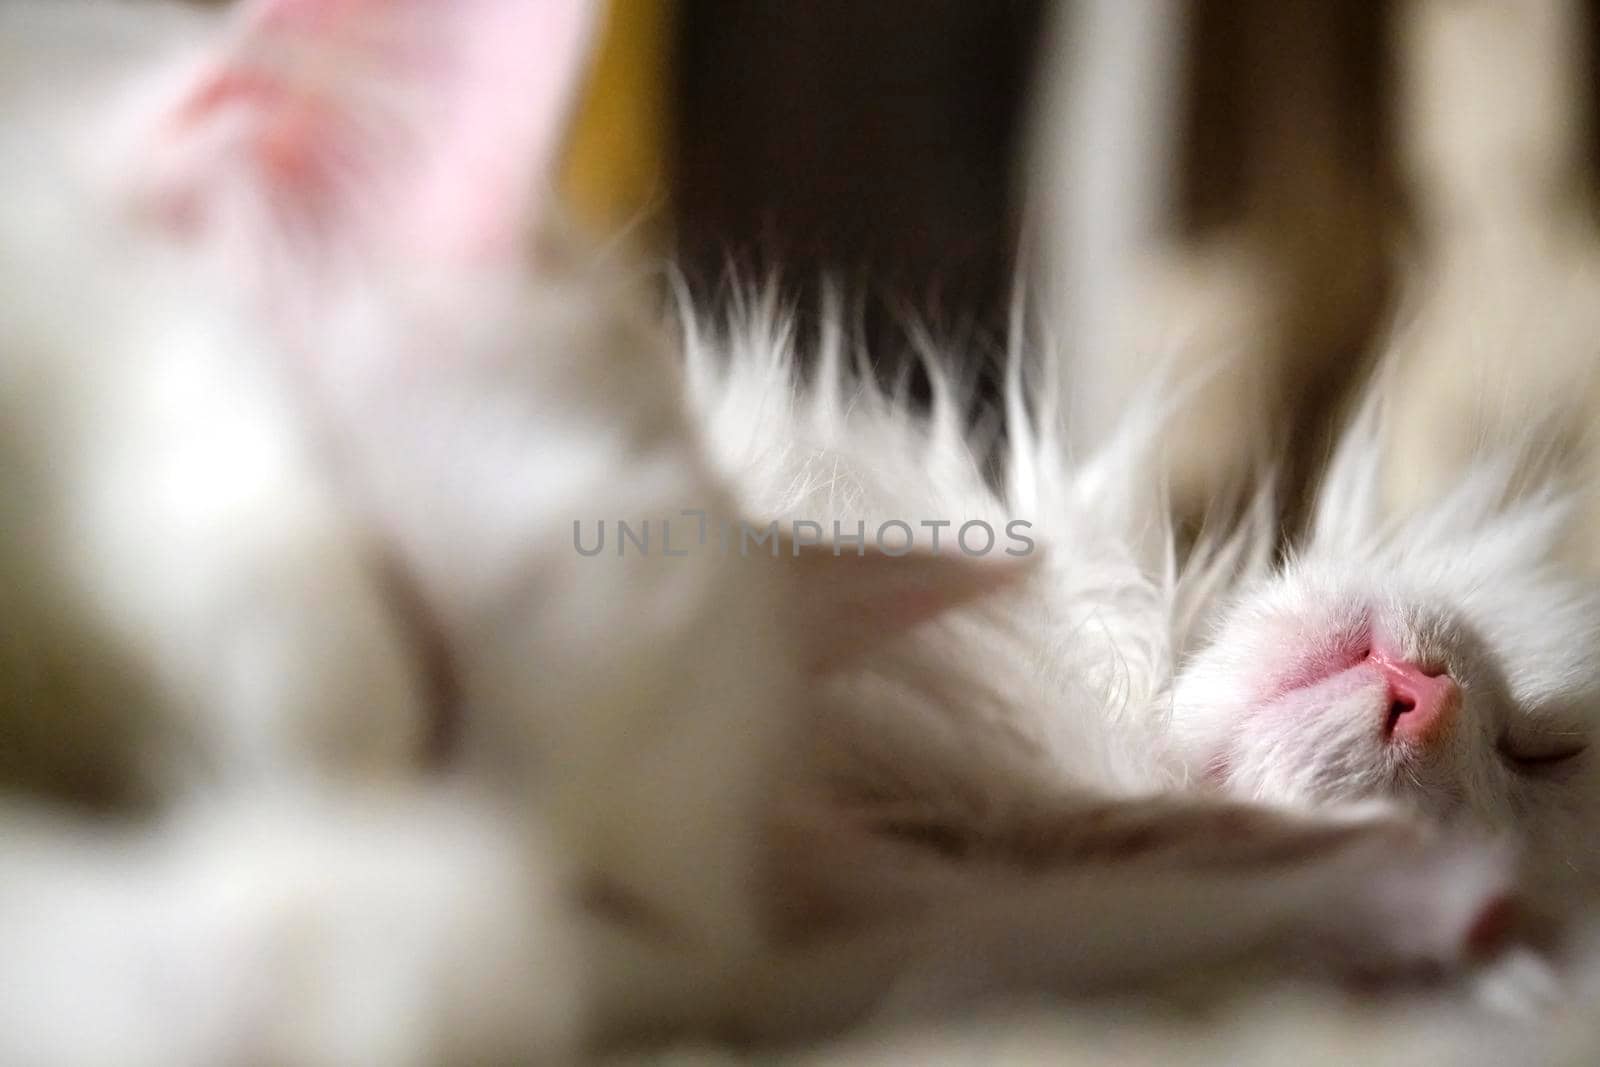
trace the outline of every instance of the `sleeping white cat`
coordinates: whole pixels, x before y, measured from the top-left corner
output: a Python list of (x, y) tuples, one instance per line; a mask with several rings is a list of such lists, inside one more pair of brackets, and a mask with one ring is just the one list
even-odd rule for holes
[(1213, 632), (1176, 678), (1170, 726), (1175, 751), (1194, 778), (1233, 795), (1302, 808), (1375, 797), (1398, 801), (1436, 819), (1472, 822), (1516, 841), (1533, 891), (1545, 906), (1568, 907), (1600, 890), (1600, 864), (1592, 829), (1600, 815), (1600, 786), (1590, 750), (1600, 726), (1600, 586), (1564, 554), (1564, 544), (1585, 509), (1586, 494), (1529, 487), (1513, 456), (1485, 457), (1417, 516), (1383, 520), (1384, 403), (1374, 398), (1346, 438), (1329, 474), (1309, 542), (1275, 573), (1249, 579), (1235, 592)]
[[(574, 874), (557, 892), (584, 900), (584, 957), (599, 972), (597, 1013), (606, 1024), (668, 1022), (705, 1012), (709, 995), (738, 1000), (740, 969), (764, 943), (757, 849), (787, 718), (811, 728), (796, 763), (859, 784), (887, 771), (908, 803), (867, 808), (868, 834), (798, 815), (777, 839), (779, 889), (802, 896), (801, 923), (832, 908), (889, 923), (894, 936), (793, 965), (856, 1011), (905, 974), (937, 984), (970, 973), (962, 932), (989, 948), (996, 988), (1036, 980), (1073, 990), (1148, 979), (1308, 935), (1335, 964), (1458, 963), (1505, 882), (1492, 853), (1448, 843), (1395, 854), (1412, 830), (1365, 814), (1283, 819), (1231, 805), (1102, 804), (1167, 784), (1138, 719), (1159, 699), (1174, 657), (1170, 619), (1194, 587), (1152, 578), (1148, 522), (1111, 459), (1068, 477), (1050, 443), (1016, 447), (1013, 502), (1069, 545), (1022, 591), (900, 643), (862, 673), (821, 678), (954, 604), (1022, 577), (911, 557), (892, 568), (814, 553), (763, 560), (580, 557), (569, 540), (572, 521), (735, 511), (678, 407), (676, 372), (619, 287), (547, 243), (528, 285), (518, 233), (544, 175), (589, 31), (588, 5), (505, 0), (436, 5), (413, 0), (260, 0), (221, 24), (184, 25), (109, 95), (60, 84), (61, 63), (18, 62), (17, 123), (8, 127), (0, 269), (8, 285), (0, 458), (18, 516), (0, 553), (21, 603), (6, 678), (70, 661), (5, 709), (38, 742), (12, 781), (61, 791), (63, 769), (93, 757), (87, 781), (170, 798), (198, 778), (227, 788), (361, 775), (417, 776), (430, 723), (465, 710), (461, 763), (510, 771), (513, 799), (537, 802)], [(762, 428), (781, 461), (768, 490), (852, 514), (920, 504), (1004, 515), (948, 421), (924, 439), (888, 410), (849, 429), (842, 480), (805, 443)], [(116, 40), (129, 10), (91, 4), (64, 18), (59, 6), (10, 9), (28, 54), (83, 47), (88, 23)], [(908, 841), (989, 831), (1001, 854), (970, 880)], [(89, 870), (109, 873), (114, 914), (139, 914), (141, 889), (97, 842)], [(274, 944), (275, 894), (242, 910), (244, 941)], [(791, 395), (787, 367), (750, 358), (773, 398)], [(1169, 924), (1148, 955), (1125, 952), (1155, 914)], [(317, 800), (332, 838), (366, 820)], [(347, 904), (336, 885), (304, 906), (335, 918)], [(792, 1024), (788, 1002), (751, 1009), (767, 1027)], [(440, 930), (433, 906), (403, 906), (403, 922)], [(182, 862), (153, 868), (181, 887), (196, 875)], [(105, 679), (79, 693), (51, 689), (58, 677)], [(1031, 858), (1055, 869), (1018, 882), (1016, 860)], [(491, 805), (483, 835), (518, 834)], [(420, 843), (404, 834), (391, 851), (403, 870)], [(9, 874), (54, 886), (50, 863)], [(343, 989), (383, 977), (355, 965)], [(486, 863), (498, 909), (507, 876)], [(44, 939), (40, 966), (71, 946)], [(1019, 928), (1044, 952), (1013, 952)], [(1117, 862), (1117, 881), (1084, 855)], [(284, 862), (321, 863), (312, 846)], [(807, 680), (822, 699), (795, 700)]]
[[(828, 523), (982, 519), (998, 530), (1014, 518), (1030, 520), (1041, 551), (1002, 590), (887, 644), (813, 689), (776, 835), (781, 932), (793, 945), (812, 946), (828, 997), (797, 998), (789, 1019), (859, 1008), (876, 984), (902, 988), (901, 1004), (927, 1006), (1017, 987), (1096, 992), (1226, 968), (1242, 956), (1293, 969), (1403, 973), (1418, 961), (1453, 968), (1505, 935), (1507, 889), (1496, 848), (1436, 834), (1387, 805), (1328, 804), (1282, 813), (1193, 791), (1170, 742), (1169, 691), (1187, 648), (1240, 576), (1263, 569), (1271, 544), (1252, 527), (1176, 569), (1157, 488), (1126, 476), (1143, 466), (1173, 399), (1154, 392), (1101, 455), (1070, 461), (1055, 436), (1048, 393), (1032, 416), (1014, 357), (1002, 493), (991, 490), (947, 375), (933, 365), (933, 411), (923, 418), (845, 370), (844, 331), (826, 315), (818, 369), (799, 387), (791, 327), (776, 299), (750, 301), (724, 333), (690, 320), (691, 381), (718, 456), (753, 513)], [(873, 956), (856, 938), (865, 930), (896, 944), (900, 955)], [(1264, 499), (1252, 514), (1264, 529), (1271, 509)]]
[[(0, 203), (0, 274), (8, 284), (0, 398), (8, 413), (0, 464), (17, 517), (0, 531), (9, 587), (29, 594), (8, 615), (6, 679), (38, 680), (3, 706), (19, 737), (8, 784), (56, 795), (188, 806), (203, 782), (201, 829), (107, 841), (29, 837), (10, 874), (22, 900), (49, 890), (62, 863), (106, 883), (106, 896), (83, 901), (85, 921), (139, 912), (146, 897), (117, 857), (128, 850), (183, 916), (215, 888), (204, 868), (215, 842), (275, 811), (291, 827), (320, 812), (333, 839), (432, 805), (438, 763), (498, 796), (457, 805), (486, 838), (523, 842), (542, 877), (527, 885), (530, 914), (564, 913), (578, 928), (582, 953), (555, 956), (529, 1003), (578, 982), (587, 1021), (598, 1032), (694, 1017), (760, 946), (757, 839), (801, 672), (845, 662), (883, 636), (849, 610), (865, 595), (902, 628), (984, 588), (958, 560), (935, 598), (917, 565), (841, 572), (810, 556), (752, 559), (711, 552), (582, 556), (572, 542), (573, 522), (734, 514), (688, 425), (671, 350), (614, 264), (595, 263), (557, 237), (523, 238), (550, 209), (547, 188), (563, 117), (582, 72), (598, 8), (569, 0), (256, 0), (216, 21), (109, 3), (8, 6), (4, 195)], [(295, 908), (336, 926), (348, 893), (317, 875), (315, 836), (242, 882), (241, 942), (275, 942), (285, 874)], [(479, 873), (498, 906), (516, 895), (505, 866), (485, 862), (447, 880), (445, 894), (469, 894)], [(374, 816), (362, 803), (317, 798), (376, 776), (408, 784)], [(421, 902), (394, 904), (427, 947), (454, 921)], [(346, 968), (347, 992), (384, 976), (313, 943), (306, 967)], [(369, 843), (401, 871), (416, 858), (415, 833)], [(71, 944), (44, 939), (17, 968), (54, 967)], [(101, 944), (107, 976), (147, 944), (112, 938)], [(81, 82), (62, 75), (107, 53), (119, 61)], [(429, 1060), (433, 1033), (421, 1025), (408, 1055)]]

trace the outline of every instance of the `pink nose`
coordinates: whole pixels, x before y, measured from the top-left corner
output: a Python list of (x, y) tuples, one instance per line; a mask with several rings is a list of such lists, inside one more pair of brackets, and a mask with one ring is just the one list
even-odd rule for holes
[(1431, 671), (1375, 647), (1369, 658), (1387, 681), (1390, 701), (1385, 729), (1388, 736), (1418, 744), (1427, 744), (1436, 740), (1447, 730), (1459, 707), (1461, 696), (1458, 684), (1443, 671)]

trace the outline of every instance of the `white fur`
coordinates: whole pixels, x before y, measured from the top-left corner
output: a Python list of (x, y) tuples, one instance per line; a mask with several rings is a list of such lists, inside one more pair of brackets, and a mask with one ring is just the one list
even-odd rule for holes
[[(1020, 406), (1006, 473), (1014, 504), (993, 492), (967, 439), (961, 398), (941, 367), (933, 365), (934, 407), (925, 421), (847, 369), (843, 326), (829, 322), (813, 389), (800, 384), (788, 321), (770, 297), (737, 314), (725, 337), (691, 321), (688, 343), (692, 387), (705, 414), (712, 448), (741, 489), (745, 508), (756, 515), (820, 522), (831, 538), (832, 522), (865, 523), (870, 539), (883, 521), (947, 521), (942, 552), (959, 555), (953, 538), (962, 522), (983, 519), (1000, 532), (1013, 520), (1029, 521), (1038, 544), (1024, 588), (992, 598), (891, 647), (890, 687), (865, 679), (872, 693), (850, 701), (843, 715), (867, 717), (840, 749), (861, 758), (876, 748), (908, 744), (949, 747), (940, 774), (1022, 791), (1070, 784), (1123, 793), (1150, 786), (1152, 771), (1140, 740), (1145, 714), (1171, 666), (1172, 644), (1166, 627), (1172, 590), (1142, 564), (1152, 510), (1141, 489), (1092, 465), (1069, 467), (1048, 422), (1035, 440)], [(1086, 703), (1097, 713), (1023, 717), (1014, 710)], [(1128, 721), (1128, 737), (1102, 729), (1107, 716)], [(931, 531), (918, 530), (920, 548), (930, 551)], [(892, 688), (915, 678), (915, 689), (897, 694)], [(984, 773), (990, 759), (1006, 772)]]
[(0, 463), (7, 489), (0, 558), (9, 591), (3, 652), (15, 680), (3, 712), (18, 732), (19, 760), (39, 759), (40, 767), (13, 769), (31, 777), (72, 777), (71, 765), (87, 760), (101, 787), (138, 792), (227, 776), (300, 776), (309, 765), (387, 773), (410, 762), (420, 742), (421, 705), (404, 643), (377, 582), (373, 546), (330, 493), (284, 380), (285, 352), (265, 339), (229, 293), (121, 221), (92, 195), (92, 177), (76, 170), (66, 146), (21, 121), (0, 131), (5, 193), (0, 198), (0, 280), (8, 308), (0, 323), (0, 400), (6, 416)]
[[(1592, 737), (1600, 694), (1600, 588), (1564, 564), (1560, 552), (1574, 510), (1587, 498), (1530, 487), (1515, 456), (1486, 453), (1454, 490), (1420, 514), (1386, 525), (1381, 493), (1387, 409), (1373, 395), (1348, 433), (1326, 480), (1310, 542), (1274, 574), (1266, 567), (1270, 506), (1258, 507), (1232, 540), (1202, 548), (1176, 579), (1153, 568), (1129, 530), (1103, 518), (1139, 514), (1136, 448), (1073, 468), (1047, 433), (1036, 436), (1021, 422), (1007, 454), (1005, 493), (990, 491), (963, 441), (957, 403), (939, 383), (926, 425), (855, 381), (832, 385), (836, 356), (825, 356), (820, 387), (796, 398), (781, 320), (769, 311), (733, 338), (733, 370), (712, 389), (711, 425), (726, 460), (743, 459), (756, 511), (820, 518), (893, 515), (1032, 519), (1046, 557), (1022, 589), (923, 629), (875, 664), (835, 715), (863, 721), (837, 750), (889, 774), (890, 752), (910, 766), (934, 767), (927, 789), (1019, 796), (1041, 787), (1137, 793), (1216, 778), (1235, 796), (1310, 809), (1375, 798), (1406, 801), (1437, 819), (1461, 818), (1516, 841), (1539, 892), (1591, 884), (1596, 864), (1586, 831), (1600, 802), (1589, 754), (1539, 772), (1519, 768), (1500, 751), (1548, 753)], [(1447, 667), (1466, 694), (1461, 722), (1438, 751), (1405, 757), (1377, 735), (1388, 694), (1376, 677), (1358, 671), (1260, 708), (1252, 695), (1341, 640), (1361, 640), (1372, 626), (1386, 631), (1406, 654)], [(1129, 750), (1166, 752), (1142, 766), (1121, 759)]]
[[(114, 841), (5, 814), (17, 847), (0, 888), (0, 923), (23, 930), (42, 907), (54, 918), (6, 961), (23, 988), (18, 1057), (104, 1063), (109, 1032), (131, 1060), (210, 1063), (220, 1050), (281, 1062), (452, 1062), (567, 1049), (578, 1008), (538, 965), (583, 956), (580, 992), (601, 1037), (710, 1019), (779, 1032), (817, 996), (819, 1025), (877, 1007), (891, 989), (920, 1012), (978, 993), (1038, 985), (1080, 994), (1298, 947), (1333, 967), (1455, 966), (1480, 905), (1505, 888), (1494, 852), (1424, 835), (1368, 810), (1301, 819), (1167, 797), (1195, 775), (1251, 656), (1258, 633), (1215, 644), (1181, 677), (1181, 656), (1227, 586), (1263, 560), (1258, 527), (1212, 544), (1180, 572), (1151, 485), (1134, 477), (1170, 402), (1153, 397), (1104, 453), (1069, 463), (1051, 404), (1029, 417), (1019, 356), (1012, 363), (1008, 461), (997, 493), (968, 445), (959, 398), (936, 367), (933, 415), (922, 421), (846, 372), (836, 330), (815, 390), (799, 393), (783, 316), (759, 306), (725, 339), (688, 320), (689, 376), (711, 443), (691, 431), (664, 343), (591, 268), (547, 247), (531, 280), (498, 258), (456, 260), (455, 233), (370, 242), (379, 213), (311, 248), (269, 231), (284, 203), (259, 201), (250, 167), (205, 167), (245, 125), (207, 131), (206, 152), (124, 176), (69, 141), (50, 154), (1, 137), (0, 278), (19, 309), (0, 323), (0, 474), (13, 486), (0, 563), (19, 598), (8, 678), (65, 661), (89, 696), (38, 684), (4, 709), (69, 762), (85, 754), (180, 799), (195, 767), (215, 766), (227, 797)], [(833, 677), (816, 672), (795, 597), (830, 595), (776, 562), (698, 552), (580, 556), (571, 523), (675, 518), (687, 507), (732, 520), (736, 500), (759, 515), (819, 521), (1029, 520), (1041, 551), (1030, 572), (993, 570), (994, 595), (871, 648)], [(1547, 541), (1554, 511), (1485, 509), (1476, 480), (1402, 552), (1392, 541), (1324, 539), (1323, 596), (1285, 595), (1289, 612), (1339, 612), (1351, 596), (1350, 558), (1397, 575), (1383, 593), (1403, 623), (1461, 613), (1507, 660), (1503, 690), (1487, 670), (1463, 678), (1494, 715), (1588, 698), (1582, 660), (1530, 639), (1539, 625), (1575, 632), (1590, 603), (1523, 560)], [(428, 708), (415, 626), (366, 561), (374, 543), (392, 552), (448, 653), (467, 729), (460, 767), (509, 792), (499, 805), (449, 800), (437, 814), (423, 789), (354, 809), (333, 790), (287, 791), (311, 762), (339, 776), (368, 765), (420, 775), (412, 753)], [(766, 958), (770, 900), (793, 884), (893, 915), (881, 935)], [(1041, 878), (1007, 860), (953, 866), (850, 824), (850, 815), (965, 831), (1053, 867)], [(198, 179), (223, 210), (220, 232), (165, 233), (124, 213), (166, 182)], [(1435, 784), (1489, 822), (1520, 832), (1525, 797), (1478, 790), (1484, 752), (1466, 749)], [(317, 87), (379, 126), (406, 91), (354, 92), (359, 62)], [(1118, 841), (1197, 826), (1136, 872), (1117, 865)], [(175, 975), (175, 999), (144, 1012), (135, 970)], [(138, 123), (163, 77), (111, 108), (109, 121)], [(1269, 858), (1283, 843), (1316, 844), (1316, 861), (1288, 871)], [(44, 95), (19, 131), (75, 124)], [(49, 759), (17, 768), (15, 783), (60, 785)], [(1286, 763), (1289, 782), (1317, 778), (1313, 750)], [(1217, 854), (1274, 878), (1204, 871)], [(94, 1034), (69, 1025), (87, 1013), (117, 1024)], [(1112, 860), (1078, 863), (1072, 848), (1109, 848)], [(85, 957), (101, 965), (88, 986), (72, 982)], [(426, 122), (384, 128), (404, 145)], [(405, 165), (373, 175), (404, 189)], [(196, 61), (185, 35), (176, 80)], [(1449, 640), (1443, 622), (1414, 639)], [(821, 793), (821, 828), (804, 820)]]
[[(1331, 467), (1311, 541), (1276, 575), (1243, 586), (1206, 646), (1176, 679), (1172, 721), (1175, 746), (1191, 767), (1210, 774), (1229, 792), (1275, 803), (1307, 805), (1373, 797), (1399, 798), (1437, 818), (1468, 820), (1508, 835), (1522, 847), (1534, 889), (1585, 896), (1596, 887), (1597, 866), (1588, 831), (1600, 810), (1592, 752), (1543, 768), (1520, 768), (1506, 753), (1550, 753), (1582, 748), (1594, 738), (1600, 695), (1600, 587), (1564, 561), (1560, 550), (1583, 496), (1529, 488), (1517, 475), (1515, 455), (1484, 455), (1460, 482), (1419, 515), (1385, 522), (1381, 497), (1386, 404), (1371, 399)], [(1378, 730), (1388, 691), (1363, 670), (1345, 671), (1313, 686), (1274, 697), (1276, 680), (1312, 658), (1346, 653), (1382, 631), (1409, 656), (1444, 667), (1462, 687), (1464, 703), (1459, 720), (1438, 747), (1412, 753), (1385, 743)]]
[[(410, 210), (410, 183), (452, 176), (439, 151), (500, 145), (457, 127), (448, 104), (485, 93), (465, 115), (510, 140), (551, 140), (582, 63), (590, 6), (489, 0), (467, 5), (366, 5), (358, 31), (298, 42), (294, 21), (268, 33), (266, 0), (154, 42), (141, 30), (142, 7), (21, 5), (0, 54), (55, 50), (5, 84), (20, 116), (0, 133), (0, 276), (9, 309), (0, 323), (0, 473), (7, 487), (0, 567), (14, 602), (6, 610), (7, 725), (34, 743), (8, 754), (7, 785), (91, 794), (122, 778), (179, 815), (193, 802), (288, 791), (317, 767), (337, 781), (368, 771), (423, 775), (423, 736), (441, 715), (462, 721), (455, 766), (490, 783), (538, 829), (548, 821), (589, 968), (581, 980), (596, 1028), (618, 1028), (703, 1010), (689, 970), (715, 975), (756, 950), (756, 837), (798, 661), (778, 624), (779, 574), (703, 551), (684, 557), (577, 553), (573, 525), (676, 518), (683, 508), (731, 519), (731, 503), (687, 427), (669, 347), (638, 314), (624, 282), (556, 243), (540, 244), (530, 273), (504, 238), (534, 220), (492, 157), (466, 152), (463, 176), (487, 179), (430, 206), (487, 207), (506, 230), (439, 230)], [(253, 136), (279, 119), (247, 95), (186, 143), (185, 93), (236, 61), (331, 110), (309, 135), (354, 140), (300, 144), (336, 167), (335, 193), (355, 195), (348, 212), (257, 164)], [(340, 991), (319, 1031), (280, 1053), (288, 1063), (335, 1054), (342, 1011), (368, 1011), (360, 991), (392, 963), (356, 952), (328, 961)], [(569, 19), (531, 85), (447, 50), (505, 52), (505, 24)], [(389, 1027), (394, 1059), (455, 1062), (392, 1001), (352, 1025), (357, 1043)], [(93, 92), (57, 100), (49, 90), (100, 39), (129, 39), (130, 67)], [(143, 906), (141, 880), (110, 868), (102, 899), (64, 901), (62, 922)], [(399, 846), (394, 922), (426, 936), (439, 900), (408, 892), (410, 843)], [(284, 877), (313, 877), (325, 857), (316, 842), (281, 841)], [(201, 901), (223, 869), (177, 858), (168, 875)], [(337, 895), (307, 899), (317, 922), (343, 926), (353, 901)], [(427, 685), (427, 644), (442, 645), (453, 687), (442, 694)], [(274, 926), (245, 907), (240, 932), (269, 939)], [(313, 789), (306, 819), (343, 817)], [(17, 962), (19, 975), (53, 960), (49, 944)], [(308, 63), (301, 51), (325, 48), (340, 62)], [(537, 920), (543, 889), (530, 881), (526, 903)], [(379, 557), (398, 568), (399, 583), (380, 580)], [(407, 68), (420, 48), (449, 54)], [(158, 1049), (166, 1019), (148, 1019)]]
[[(1133, 478), (1169, 404), (1157, 394), (1131, 413), (1124, 434), (1102, 455), (1072, 463), (1058, 446), (1048, 389), (1036, 416), (1023, 401), (1020, 358), (1014, 356), (1009, 401), (1012, 434), (997, 492), (966, 444), (959, 400), (937, 360), (930, 367), (934, 407), (925, 419), (846, 371), (838, 323), (826, 325), (815, 387), (801, 386), (785, 318), (772, 302), (756, 300), (718, 337), (690, 321), (691, 378), (718, 453), (754, 512), (822, 522), (982, 518), (997, 525), (1020, 515), (1032, 521), (1042, 556), (1016, 587), (919, 628), (813, 693), (802, 772), (812, 780), (791, 809), (794, 860), (778, 860), (799, 899), (820, 905), (825, 920), (841, 913), (894, 927), (912, 918), (912, 943), (929, 949), (887, 965), (916, 988), (932, 982), (935, 999), (1037, 985), (1075, 991), (1220, 961), (1239, 946), (1275, 944), (1273, 931), (1303, 930), (1301, 964), (1362, 938), (1388, 968), (1415, 955), (1409, 938), (1432, 929), (1436, 948), (1453, 943), (1500, 881), (1495, 858), (1470, 846), (1411, 852), (1395, 869), (1374, 861), (1406, 837), (1384, 815), (1323, 805), (1310, 822), (1261, 823), (1182, 795), (1201, 768), (1189, 764), (1168, 719), (1168, 696), (1183, 649), (1236, 583), (1264, 569), (1270, 503), (1264, 495), (1235, 536), (1208, 537), (1181, 572), (1171, 562), (1170, 537), (1146, 499), (1151, 487)], [(1377, 835), (1362, 860), (1349, 859), (1359, 892), (1341, 879), (1337, 849), (1311, 849), (1299, 865), (1273, 866), (1272, 850), (1338, 825)], [(847, 945), (835, 964), (852, 982), (824, 982), (844, 1000), (883, 978), (883, 960)], [(1183, 844), (1152, 858), (1107, 842), (1143, 840), (1184, 825)], [(958, 847), (953, 859), (909, 843), (900, 833), (950, 835)], [(1237, 845), (1240, 864), (1222, 875), (1207, 863)], [(960, 964), (940, 954), (946, 940), (959, 946)], [(1091, 931), (1116, 950), (1096, 956)], [(835, 859), (821, 868), (809, 859), (821, 852)], [(1142, 880), (1159, 870), (1159, 890)]]
[(565, 920), (561, 868), (525, 818), (460, 790), (358, 792), (329, 798), (225, 799), (154, 829), (85, 827), (9, 801), (1, 813), (0, 925), (9, 949), (0, 965), (0, 1057), (8, 1063), (82, 1067), (110, 1063), (175, 1067), (236, 1063), (421, 1064), (499, 1061), (568, 1063), (578, 1036), (581, 967)]

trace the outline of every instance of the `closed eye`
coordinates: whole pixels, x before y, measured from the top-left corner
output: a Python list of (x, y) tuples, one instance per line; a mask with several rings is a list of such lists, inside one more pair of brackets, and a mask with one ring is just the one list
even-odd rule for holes
[(1588, 749), (1587, 736), (1547, 733), (1535, 737), (1514, 740), (1504, 736), (1497, 746), (1500, 755), (1517, 770), (1531, 774), (1543, 773), (1554, 770), (1574, 760)]

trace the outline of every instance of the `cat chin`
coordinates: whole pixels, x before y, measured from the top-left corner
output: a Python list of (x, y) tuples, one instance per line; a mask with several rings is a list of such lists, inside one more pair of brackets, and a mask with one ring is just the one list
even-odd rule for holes
[[(1354, 668), (1320, 683), (1262, 702), (1237, 708), (1225, 717), (1214, 714), (1210, 738), (1194, 736), (1188, 755), (1194, 778), (1231, 795), (1291, 806), (1376, 800), (1390, 794), (1405, 757), (1385, 741), (1382, 730), (1387, 703), (1383, 682), (1371, 672)], [(1174, 707), (1174, 718), (1181, 720), (1186, 711), (1181, 704)]]

